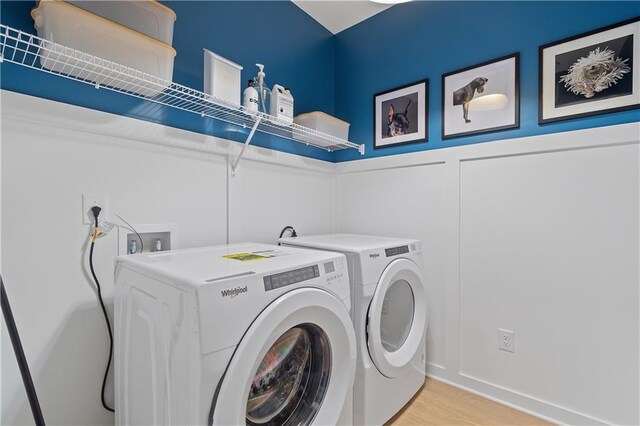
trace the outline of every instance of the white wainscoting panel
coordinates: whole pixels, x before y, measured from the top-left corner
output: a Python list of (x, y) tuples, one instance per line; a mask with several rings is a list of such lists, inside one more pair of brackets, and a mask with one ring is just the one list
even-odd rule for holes
[[(545, 400), (558, 402), (567, 408), (609, 423), (632, 424), (638, 421), (638, 358), (638, 302), (639, 298), (638, 203), (638, 144), (473, 160), (461, 162), (460, 349), (460, 370), (466, 375)], [(515, 354), (497, 350), (497, 328), (515, 331)]]
[[(423, 240), (429, 291), (433, 295), (432, 320), (430, 325), (427, 374), (460, 387), (552, 421), (571, 424), (639, 424), (640, 326), (639, 262), (640, 123), (606, 127), (337, 164), (337, 229), (346, 232), (414, 237)], [(515, 354), (498, 350), (498, 327), (515, 331)]]

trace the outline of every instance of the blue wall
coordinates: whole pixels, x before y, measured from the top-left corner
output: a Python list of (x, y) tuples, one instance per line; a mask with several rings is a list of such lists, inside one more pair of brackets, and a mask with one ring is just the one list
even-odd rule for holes
[[(538, 46), (640, 15), (640, 2), (548, 2), (544, 1), (462, 2), (419, 1), (398, 5), (338, 34), (336, 40), (335, 115), (351, 123), (350, 140), (367, 144), (367, 157), (374, 157), (541, 134), (640, 121), (640, 110), (635, 110), (539, 126), (537, 121), (538, 105)], [(441, 74), (503, 56), (520, 51), (520, 129), (441, 140)], [(426, 78), (430, 79), (429, 108), (429, 142), (373, 150), (373, 94)], [(354, 152), (342, 151), (334, 156), (334, 161), (344, 161), (362, 158)]]
[[(334, 41), (332, 34), (291, 2), (231, 1), (165, 1), (164, 3), (175, 11), (178, 18), (175, 24), (173, 45), (177, 52), (174, 67), (174, 81), (202, 91), (203, 83), (203, 48), (207, 48), (244, 66), (242, 77), (244, 82), (256, 74), (255, 62), (265, 64), (266, 80), (269, 85), (279, 83), (291, 88), (296, 104), (296, 112), (319, 110), (333, 113)], [(4, 62), (0, 67), (1, 77), (0, 86), (4, 89), (163, 124), (170, 126), (244, 142), (247, 131), (216, 121), (105, 90), (96, 90), (91, 86)], [(4, 1), (0, 1), (0, 19), (2, 23), (27, 32), (35, 33), (30, 12), (35, 5), (34, 1)], [(332, 155), (322, 150), (268, 135), (256, 134), (252, 144), (330, 161)]]
[[(460, 2), (416, 1), (395, 6), (334, 37), (304, 12), (288, 1), (165, 1), (177, 14), (174, 33), (174, 46), (178, 53), (175, 60), (174, 81), (202, 90), (203, 46), (242, 65), (244, 81), (255, 75), (255, 62), (265, 63), (268, 84), (283, 83), (292, 89), (296, 104), (296, 114), (319, 109), (351, 122), (350, 140), (367, 145), (367, 157), (387, 155), (636, 121), (640, 121), (640, 112), (635, 110), (539, 126), (537, 122), (537, 58), (540, 45), (640, 15), (640, 3), (636, 1), (622, 2)], [(441, 140), (441, 74), (511, 53), (520, 51), (520, 129)], [(90, 86), (6, 63), (0, 64), (0, 86), (5, 89), (239, 141), (243, 141), (247, 131), (212, 120), (104, 90), (96, 90)], [(376, 150), (372, 149), (372, 94), (426, 78), (430, 79), (429, 114), (429, 142)], [(354, 149), (331, 153), (260, 133), (253, 141), (256, 145), (331, 161), (344, 161), (362, 158)], [(29, 12), (35, 6), (33, 1), (4, 1), (0, 1), (0, 22), (25, 31), (35, 32)]]

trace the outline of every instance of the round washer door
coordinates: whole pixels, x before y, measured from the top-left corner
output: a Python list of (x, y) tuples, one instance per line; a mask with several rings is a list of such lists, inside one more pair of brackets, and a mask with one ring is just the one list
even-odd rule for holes
[(348, 310), (339, 299), (325, 291), (313, 288), (302, 288), (286, 293), (270, 304), (256, 319), (243, 337), (233, 356), (213, 401), (211, 422), (216, 425), (274, 425), (337, 424), (348, 394), (353, 386), (357, 353), (355, 335)]
[(369, 308), (368, 317), (368, 335), (367, 342), (370, 356), (378, 370), (384, 375), (391, 378), (398, 377), (403, 374), (410, 365), (411, 360), (421, 348), (427, 325), (427, 300), (424, 280), (422, 270), (413, 262), (406, 259), (397, 259), (390, 263), (383, 272), (377, 286)]

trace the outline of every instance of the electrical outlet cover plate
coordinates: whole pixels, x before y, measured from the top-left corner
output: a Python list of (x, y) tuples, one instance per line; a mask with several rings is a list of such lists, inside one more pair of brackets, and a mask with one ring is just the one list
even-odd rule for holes
[(501, 350), (514, 353), (515, 349), (515, 332), (508, 330), (498, 328), (498, 348)]
[(97, 205), (102, 209), (99, 216), (99, 221), (101, 222), (109, 219), (108, 210), (108, 197), (102, 194), (88, 193), (86, 194), (82, 194), (82, 216), (83, 224), (87, 224), (90, 225), (94, 223), (93, 216), (91, 209), (92, 207)]

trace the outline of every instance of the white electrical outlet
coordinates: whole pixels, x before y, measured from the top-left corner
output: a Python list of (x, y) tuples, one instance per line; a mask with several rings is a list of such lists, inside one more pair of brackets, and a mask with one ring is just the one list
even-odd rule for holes
[(498, 328), (498, 349), (505, 351), (511, 352), (515, 352), (515, 332), (508, 330)]
[(89, 193), (82, 195), (82, 216), (83, 224), (94, 224), (94, 219), (91, 210), (92, 206), (97, 206), (102, 209), (99, 216), (99, 221), (107, 220), (109, 216), (108, 213), (108, 196), (101, 194), (97, 194)]

